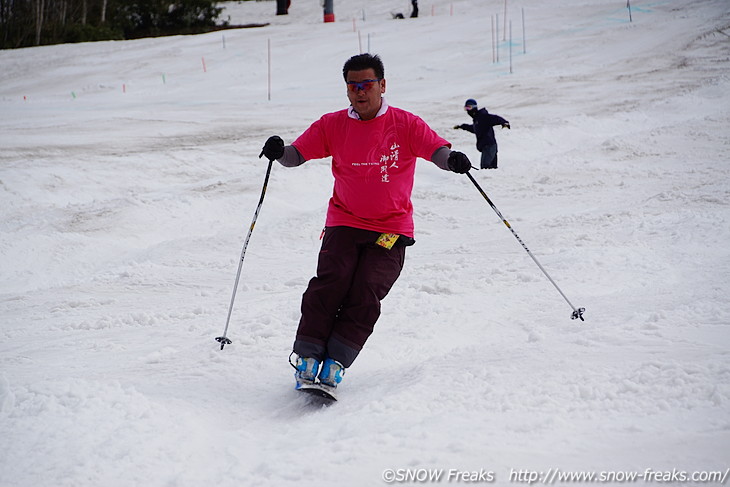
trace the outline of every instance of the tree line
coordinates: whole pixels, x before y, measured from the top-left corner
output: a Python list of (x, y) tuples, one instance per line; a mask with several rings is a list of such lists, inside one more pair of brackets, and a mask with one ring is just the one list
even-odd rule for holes
[(72, 42), (81, 42), (103, 40), (117, 40), (176, 34), (189, 34), (206, 32), (217, 28), (216, 21), (222, 10), (214, 0), (0, 0), (0, 49), (15, 48)]

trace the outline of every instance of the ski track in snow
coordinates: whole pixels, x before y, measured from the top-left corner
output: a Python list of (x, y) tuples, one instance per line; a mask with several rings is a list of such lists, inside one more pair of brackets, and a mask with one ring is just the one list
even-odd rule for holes
[[(729, 10), (724, 0), (633, 2), (633, 23), (619, 1), (570, 0), (556, 7), (511, 1), (514, 73), (509, 74), (508, 42), (500, 42), (500, 63), (492, 63), (490, 16), (503, 13), (504, 3), (461, 0), (422, 5), (420, 19), (390, 20), (392, 11), (410, 12), (409, 3), (374, 0), (365, 7), (336, 1), (337, 23), (324, 25), (318, 2), (293, 2), (289, 16), (274, 16), (274, 2), (230, 3), (226, 12), (234, 23), (270, 22), (270, 26), (200, 35), (0, 51), (0, 486), (186, 486), (381, 485), (385, 468), (494, 470), (497, 485), (507, 485), (511, 470), (727, 470), (730, 445), (730, 280), (730, 155)], [(300, 297), (313, 273), (332, 178), (326, 161), (313, 161), (293, 170), (276, 165), (247, 253), (229, 332), (233, 343), (221, 351), (214, 339), (223, 329), (241, 248), (260, 193), (266, 165), (257, 156), (267, 136), (278, 133), (289, 143), (322, 113), (345, 107), (341, 63), (368, 45), (385, 60), (389, 103), (415, 112), (477, 162), (472, 134), (449, 128), (466, 120), (460, 104), (470, 96), (513, 123), (510, 131), (497, 129), (501, 169), (474, 173), (479, 183), (575, 306), (586, 307), (585, 323), (571, 320), (568, 306), (468, 180), (419, 161), (414, 194), (417, 244), (409, 250), (403, 274), (385, 301), (377, 329), (342, 384), (338, 403), (325, 408), (296, 394), (287, 360), (298, 318)], [(267, 41), (272, 45), (272, 100), (267, 100)], [(521, 7), (527, 18), (527, 53), (522, 53)]]

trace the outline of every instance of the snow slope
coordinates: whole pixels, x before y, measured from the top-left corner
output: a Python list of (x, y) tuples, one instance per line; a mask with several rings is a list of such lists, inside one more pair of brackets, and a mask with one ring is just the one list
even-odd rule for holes
[[(515, 471), (722, 471), (730, 469), (730, 205), (730, 9), (726, 0), (632, 2), (633, 23), (621, 1), (509, 2), (507, 19), (513, 23), (511, 74), (502, 0), (421, 1), (421, 18), (392, 21), (390, 12), (410, 10), (406, 1), (335, 2), (336, 23), (323, 24), (319, 1), (295, 0), (287, 17), (276, 17), (274, 2), (232, 3), (225, 14), (238, 23), (270, 22), (266, 27), (200, 35), (0, 51), (0, 467), (0, 486), (378, 486), (387, 469), (450, 469), (494, 472), (494, 485), (510, 484)], [(341, 63), (367, 47), (385, 60), (389, 103), (415, 112), (476, 161), (473, 135), (450, 128), (467, 120), (460, 106), (469, 97), (511, 121), (513, 130), (498, 130), (500, 170), (473, 172), (479, 183), (573, 303), (586, 308), (585, 323), (570, 320), (571, 310), (465, 176), (451, 174), (420, 160), (414, 194), (417, 244), (409, 250), (404, 273), (386, 300), (376, 331), (343, 382), (338, 404), (321, 408), (296, 395), (287, 359), (298, 319), (300, 297), (314, 271), (331, 179), (327, 161), (312, 161), (297, 169), (274, 166), (264, 205), (249, 246), (229, 332), (233, 343), (221, 351), (214, 340), (223, 330), (240, 251), (257, 203), (266, 165), (257, 155), (267, 136), (278, 133), (289, 143), (322, 113), (346, 107)], [(500, 14), (500, 61), (492, 62), (491, 21)], [(525, 46), (520, 17), (525, 8)]]

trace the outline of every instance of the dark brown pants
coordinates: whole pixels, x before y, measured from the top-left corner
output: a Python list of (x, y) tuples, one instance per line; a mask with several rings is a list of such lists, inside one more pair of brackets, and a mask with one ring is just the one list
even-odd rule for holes
[(316, 276), (312, 278), (302, 298), (301, 317), (293, 350), (299, 356), (316, 358), (321, 361), (329, 357), (349, 367), (355, 359), (372, 332), (381, 310), (381, 301), (388, 293), (400, 274), (404, 263), (405, 247), (397, 243), (392, 249), (386, 249), (374, 243), (380, 233), (343, 226), (326, 228), (319, 256)]

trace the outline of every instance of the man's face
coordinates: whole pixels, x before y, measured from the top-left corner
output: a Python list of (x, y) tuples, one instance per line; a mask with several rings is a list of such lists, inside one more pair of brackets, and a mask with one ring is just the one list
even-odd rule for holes
[(386, 81), (383, 79), (379, 81), (372, 67), (364, 70), (352, 71), (347, 71), (347, 95), (350, 102), (362, 120), (371, 120), (376, 116), (381, 106), (381, 97), (385, 92)]

